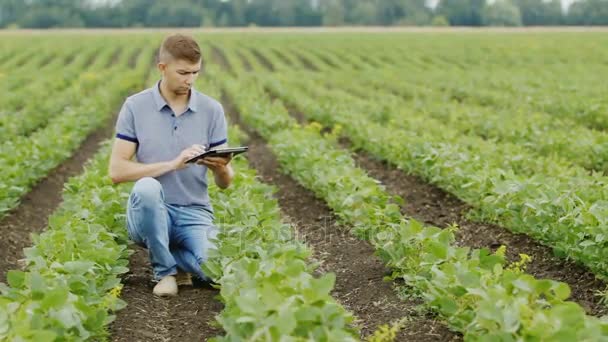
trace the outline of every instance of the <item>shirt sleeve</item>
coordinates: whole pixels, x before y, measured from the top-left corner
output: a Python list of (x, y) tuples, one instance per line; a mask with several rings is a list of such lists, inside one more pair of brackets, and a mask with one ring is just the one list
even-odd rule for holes
[(212, 123), (210, 128), (209, 141), (209, 148), (211, 148), (227, 143), (227, 125), (223, 108), (221, 104), (219, 104), (216, 113), (215, 117)]
[(117, 120), (116, 127), (116, 138), (132, 142), (137, 144), (138, 142), (137, 136), (135, 130), (134, 118), (133, 113), (129, 107), (128, 103), (126, 100), (121, 109)]

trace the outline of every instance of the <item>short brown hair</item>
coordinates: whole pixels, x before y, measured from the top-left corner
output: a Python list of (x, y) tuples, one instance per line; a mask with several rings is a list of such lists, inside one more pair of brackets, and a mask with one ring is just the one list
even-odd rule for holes
[(184, 60), (194, 63), (201, 61), (201, 52), (198, 44), (193, 37), (181, 34), (172, 34), (164, 39), (164, 40), (159, 51), (159, 61), (165, 61), (169, 58)]

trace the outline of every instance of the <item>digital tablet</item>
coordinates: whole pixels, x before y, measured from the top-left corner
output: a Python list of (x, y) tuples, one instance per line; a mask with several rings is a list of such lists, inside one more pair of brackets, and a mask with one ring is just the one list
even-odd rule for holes
[(214, 149), (207, 151), (188, 160), (186, 163), (190, 163), (198, 161), (200, 159), (208, 157), (226, 157), (230, 155), (234, 156), (245, 152), (248, 150), (248, 146), (241, 146), (239, 147), (232, 147), (226, 148)]

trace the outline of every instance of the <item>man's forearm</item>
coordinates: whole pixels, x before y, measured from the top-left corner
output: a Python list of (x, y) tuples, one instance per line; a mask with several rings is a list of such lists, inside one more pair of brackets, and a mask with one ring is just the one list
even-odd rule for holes
[(157, 177), (171, 171), (175, 170), (175, 167), (171, 161), (147, 164), (144, 164), (133, 161), (122, 160), (113, 163), (110, 167), (110, 176), (113, 182), (116, 183), (135, 181), (145, 177)]
[(213, 172), (216, 185), (222, 189), (225, 189), (229, 187), (233, 178), (234, 174), (232, 167), (229, 164), (224, 167)]

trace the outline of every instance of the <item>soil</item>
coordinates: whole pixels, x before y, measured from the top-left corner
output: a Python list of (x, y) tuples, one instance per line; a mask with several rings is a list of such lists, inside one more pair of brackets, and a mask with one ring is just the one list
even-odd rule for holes
[(223, 70), (233, 74), (233, 70), (226, 56), (221, 49), (220, 50), (217, 46), (211, 45), (212, 52), (211, 57), (212, 62), (217, 64), (221, 66)]
[(359, 55), (360, 59), (365, 63), (373, 67), (374, 68), (379, 68), (380, 66), (379, 64), (367, 56), (365, 55)]
[(123, 49), (122, 47), (117, 49), (116, 50), (112, 56), (108, 61), (105, 67), (106, 69), (111, 67), (118, 63), (120, 56), (123, 51)]
[(283, 54), (280, 50), (275, 48), (276, 49), (271, 49), (272, 53), (273, 51), (283, 63), (288, 66), (293, 66), (292, 61)]
[(253, 70), (252, 66), (245, 56), (240, 52), (238, 51), (237, 50), (236, 54), (243, 65), (243, 66), (246, 72), (247, 70), (248, 72)]
[(236, 123), (248, 133), (250, 138), (248, 157), (251, 166), (256, 169), (262, 181), (277, 187), (276, 195), (284, 218), (294, 226), (300, 238), (313, 249), (313, 258), (320, 262), (319, 273), (332, 272), (336, 274), (336, 285), (331, 295), (357, 317), (357, 324), (361, 331), (362, 337), (368, 336), (376, 330), (379, 325), (392, 323), (406, 316), (409, 320), (398, 334), (397, 341), (460, 341), (462, 336), (449, 330), (445, 324), (428, 313), (420, 310), (418, 301), (401, 299), (397, 292), (396, 283), (382, 280), (387, 273), (383, 264), (374, 253), (374, 249), (367, 242), (359, 240), (349, 233), (349, 228), (336, 223), (336, 217), (322, 200), (316, 198), (312, 192), (302, 187), (292, 178), (279, 172), (280, 168), (276, 158), (261, 137), (253, 132), (240, 121), (238, 113), (225, 96), (222, 101), (231, 122)]
[(251, 48), (250, 50), (251, 52), (263, 67), (267, 70), (273, 72), (275, 69), (271, 62), (262, 54), (256, 49), (255, 48)]
[(129, 57), (128, 64), (130, 68), (135, 68), (137, 64), (137, 60), (143, 48), (139, 48), (134, 51), (133, 52), (131, 56)]
[[(64, 64), (64, 66), (69, 66), (76, 58), (78, 56), (78, 52), (73, 52), (65, 57)], [(97, 54), (92, 54), (84, 65), (87, 67), (91, 64), (94, 59), (96, 55)]]
[(147, 250), (136, 245), (130, 246), (136, 252), (130, 257), (129, 266), (130, 271), (124, 276), (123, 281), (124, 286), (121, 297), (128, 303), (127, 307), (117, 313), (117, 319), (110, 326), (112, 341), (123, 341), (127, 342), (136, 341), (162, 342), (167, 341), (201, 341), (222, 334), (222, 329), (214, 325), (214, 317), (222, 310), (223, 306), (215, 297), (219, 294), (218, 290), (206, 288), (194, 288), (190, 286), (180, 287), (178, 296), (169, 298), (161, 298), (153, 295), (152, 291), (155, 284), (152, 280), (152, 269), (149, 262)]
[[(91, 54), (87, 60), (84, 64), (85, 69), (86, 68), (88, 68), (95, 62), (95, 58), (97, 58), (97, 55), (100, 50), (99, 48), (98, 48), (96, 53)], [(71, 64), (76, 58), (76, 55), (78, 54), (74, 54), (71, 58), (70, 61)], [(67, 66), (67, 62), (66, 60), (66, 64)]]
[(316, 72), (320, 71), (318, 67), (312, 63), (309, 59), (303, 56), (298, 53), (295, 54), (295, 55), (305, 68), (311, 71)]
[(56, 55), (56, 54), (52, 54), (43, 59), (37, 67), (38, 69), (42, 69), (43, 68), (56, 58), (61, 58)]
[(332, 61), (332, 60), (325, 55), (318, 51), (311, 51), (311, 53), (312, 53), (324, 63), (328, 65), (332, 68), (338, 70), (342, 69), (343, 68)]

